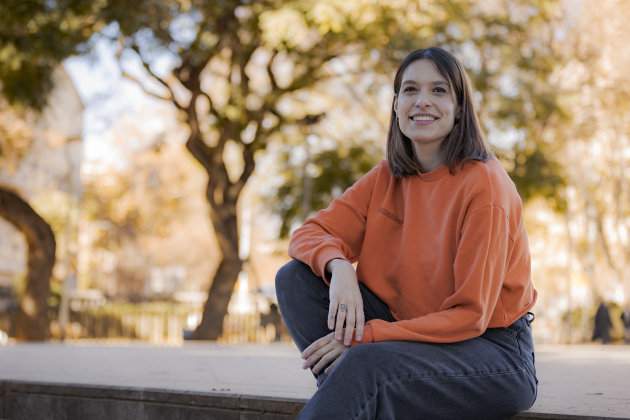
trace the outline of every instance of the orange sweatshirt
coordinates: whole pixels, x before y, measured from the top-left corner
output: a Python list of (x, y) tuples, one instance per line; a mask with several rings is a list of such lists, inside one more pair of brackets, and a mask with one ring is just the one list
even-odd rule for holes
[(358, 261), (357, 276), (362, 283), (387, 304), (396, 322), (372, 320), (366, 323), (363, 340), (359, 343), (354, 337), (352, 345), (396, 340), (420, 342), (456, 342), (479, 336), (489, 327), (506, 327), (518, 319), (534, 306), (537, 295), (530, 278), (531, 267), (527, 235), (522, 216), (522, 203), (514, 185), (497, 159), (493, 157), (486, 162), (473, 161), (457, 167), (453, 176), (445, 164), (428, 173), (419, 173), (399, 179), (392, 175), (385, 159), (325, 208), (294, 232), (289, 248), (289, 255), (309, 265), (314, 273), (330, 284), (324, 269), (329, 260), (340, 258), (353, 263)]

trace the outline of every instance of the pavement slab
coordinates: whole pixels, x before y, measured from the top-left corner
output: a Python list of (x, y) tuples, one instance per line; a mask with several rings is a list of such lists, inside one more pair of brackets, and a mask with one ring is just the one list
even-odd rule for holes
[[(141, 342), (119, 341), (79, 340), (74, 342), (35, 344), (27, 343), (0, 347), (0, 381), (6, 381), (11, 391), (20, 395), (41, 385), (41, 395), (62, 394), (68, 396), (88, 392), (82, 397), (108, 395), (121, 400), (129, 400), (134, 393), (140, 393), (136, 400), (158, 401), (170, 392), (180, 400), (186, 395), (185, 404), (192, 404), (190, 398), (205, 398), (204, 404), (219, 404), (223, 410), (234, 406), (257, 413), (274, 411), (260, 411), (260, 404), (289, 404), (289, 408), (279, 408), (275, 418), (291, 418), (296, 402), (304, 404), (318, 389), (310, 372), (302, 370), (299, 352), (295, 346), (287, 343), (231, 345), (197, 342), (187, 342), (181, 347), (158, 347)], [(536, 365), (539, 382), (538, 398), (533, 407), (512, 419), (630, 419), (630, 346), (566, 345), (536, 345)]]

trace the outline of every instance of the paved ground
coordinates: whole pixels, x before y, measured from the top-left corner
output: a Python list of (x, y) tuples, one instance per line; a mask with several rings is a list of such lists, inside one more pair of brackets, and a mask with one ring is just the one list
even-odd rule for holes
[(630, 346), (573, 345), (567, 346), (537, 345), (536, 350), (536, 364), (539, 387), (537, 402), (529, 411), (559, 414), (586, 415), (608, 417), (630, 418)]
[[(101, 342), (84, 342), (65, 344), (20, 344), (0, 348), (0, 379), (78, 384), (106, 385), (210, 392), (219, 391), (229, 393), (290, 398), (310, 398), (317, 389), (310, 372), (302, 370), (298, 350), (290, 344), (224, 346), (204, 343), (187, 343), (182, 347), (157, 347), (131, 342), (114, 344)], [(538, 400), (530, 411), (541, 413), (605, 417), (630, 418), (630, 346), (608, 346), (586, 345), (563, 346), (537, 345), (536, 364), (540, 383)]]

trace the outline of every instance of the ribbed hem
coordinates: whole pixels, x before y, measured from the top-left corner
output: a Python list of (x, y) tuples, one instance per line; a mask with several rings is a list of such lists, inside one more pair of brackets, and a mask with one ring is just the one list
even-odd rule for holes
[(356, 329), (355, 329), (352, 340), (351, 345), (351, 347), (361, 344), (369, 343), (373, 343), (374, 341), (373, 331), (371, 325), (365, 325), (364, 330), (363, 338), (361, 341), (357, 341), (356, 338)]
[(314, 257), (314, 265), (317, 270), (319, 270), (319, 273), (315, 272), (315, 274), (323, 278), (326, 284), (330, 285), (330, 280), (326, 278), (326, 271), (325, 267), (328, 262), (334, 259), (342, 259), (348, 261), (346, 257), (342, 254), (338, 248), (334, 247), (325, 247), (320, 250)]
[(422, 173), (419, 171), (417, 171), (417, 175), (425, 182), (432, 182), (436, 181), (440, 179), (449, 173), (449, 168), (447, 164), (443, 164), (431, 172), (426, 173)]

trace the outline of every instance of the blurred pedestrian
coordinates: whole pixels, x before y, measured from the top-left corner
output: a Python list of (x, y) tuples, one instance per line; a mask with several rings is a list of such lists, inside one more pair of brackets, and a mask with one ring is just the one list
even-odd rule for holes
[(621, 319), (623, 323), (624, 327), (624, 340), (626, 344), (630, 344), (630, 303), (628, 304), (627, 304), (624, 310), (621, 315)]
[(610, 331), (609, 331), (612, 326), (612, 322), (610, 317), (609, 310), (607, 306), (604, 301), (601, 301), (596, 313), (595, 318), (595, 323), (592, 341), (594, 341), (599, 338), (603, 339), (602, 340), (602, 344), (607, 344), (610, 340)]
[(265, 314), (261, 315), (261, 326), (265, 327), (270, 324), (274, 325), (275, 331), (275, 335), (272, 341), (280, 341), (282, 324), (282, 320), (278, 306), (274, 303), (270, 303), (270, 310), (269, 314)]

